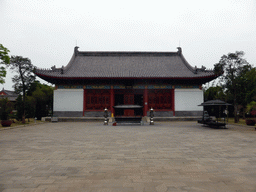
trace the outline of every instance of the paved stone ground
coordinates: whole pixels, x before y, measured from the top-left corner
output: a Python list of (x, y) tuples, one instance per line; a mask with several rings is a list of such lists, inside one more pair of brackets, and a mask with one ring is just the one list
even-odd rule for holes
[(52, 191), (70, 191), (111, 192), (122, 191), (126, 192), (139, 191), (155, 191), (159, 192), (174, 191), (247, 191), (256, 191), (256, 132), (254, 128), (229, 126), (229, 129), (213, 129), (199, 125), (195, 122), (158, 122), (153, 126), (146, 125), (142, 126), (103, 126), (101, 122), (88, 123), (75, 122), (71, 123), (49, 123), (0, 131), (0, 190), (5, 192), (12, 191), (16, 192), (23, 191), (47, 192)]

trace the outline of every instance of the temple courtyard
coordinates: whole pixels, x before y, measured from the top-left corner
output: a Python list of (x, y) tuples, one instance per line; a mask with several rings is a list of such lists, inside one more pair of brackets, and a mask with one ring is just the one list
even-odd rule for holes
[(256, 131), (251, 127), (228, 125), (228, 129), (215, 129), (203, 126), (193, 121), (155, 122), (155, 125), (133, 126), (128, 125), (122, 126), (104, 126), (102, 122), (69, 122), (47, 123), (9, 129), (0, 128), (0, 191), (7, 192), (32, 191), (36, 192), (63, 191), (115, 192), (120, 191), (128, 192), (137, 191), (155, 191), (159, 192), (174, 191), (214, 191), (256, 191)]

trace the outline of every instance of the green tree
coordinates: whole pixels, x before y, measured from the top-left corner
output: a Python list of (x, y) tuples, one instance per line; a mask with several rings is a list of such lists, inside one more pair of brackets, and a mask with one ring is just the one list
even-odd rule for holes
[[(214, 100), (219, 100), (226, 101), (226, 94), (222, 86), (211, 86), (213, 87), (209, 87), (205, 90), (204, 91), (204, 99), (205, 101)], [(219, 118), (219, 117), (223, 116), (223, 113), (222, 113), (226, 108), (226, 106), (205, 106), (204, 109), (205, 110), (209, 113), (210, 116), (215, 116)]]
[[(1, 44), (0, 45), (0, 64), (9, 64), (10, 62), (10, 58), (8, 54), (9, 50), (6, 48)], [(4, 77), (6, 77), (6, 71), (5, 67), (1, 66), (0, 69), (0, 82), (2, 85), (5, 81), (4, 82)]]
[(244, 86), (243, 82), (244, 82), (243, 76), (248, 70), (251, 67), (248, 62), (244, 59), (243, 60), (244, 52), (240, 51), (238, 51), (234, 53), (230, 53), (226, 55), (223, 55), (220, 60), (219, 63), (215, 64), (214, 69), (215, 69), (215, 73), (218, 74), (222, 73), (222, 76), (220, 77), (221, 83), (223, 87), (227, 91), (227, 95), (232, 99), (234, 107), (234, 119), (236, 123), (240, 120), (238, 115), (239, 109), (239, 104), (243, 104), (241, 102), (241, 98), (243, 98), (244, 91), (245, 91), (243, 86)]
[[(36, 103), (35, 98), (34, 98), (31, 96), (27, 96), (26, 100), (25, 111), (26, 112), (25, 117), (28, 118), (28, 122), (29, 120), (29, 118), (34, 118), (35, 116), (35, 111)], [(23, 109), (24, 105), (23, 104), (22, 95), (19, 95), (16, 100), (15, 105), (16, 111), (17, 109), (16, 117), (15, 117), (18, 121), (22, 120), (23, 112), (24, 110)]]
[(209, 87), (207, 90), (204, 91), (204, 97), (205, 101), (211, 100), (215, 100), (218, 99), (223, 101), (227, 100), (226, 99), (225, 100), (226, 96), (225, 94), (222, 86), (217, 86), (213, 87)]
[(31, 96), (27, 96), (26, 101), (25, 109), (26, 115), (26, 119), (27, 117), (29, 122), (29, 118), (33, 118), (35, 117), (36, 105), (36, 100), (35, 98)]
[(42, 83), (41, 85), (40, 81), (36, 80), (32, 83), (31, 84), (28, 89), (27, 91), (27, 95), (30, 96), (32, 96), (32, 94), (35, 90), (36, 92), (37, 87), (41, 87)]
[(249, 113), (253, 111), (256, 111), (256, 101), (254, 101), (250, 102), (247, 106), (247, 112)]
[(20, 93), (16, 100), (15, 104), (15, 108), (17, 111), (16, 115), (16, 119), (19, 121), (22, 120), (23, 110), (24, 112), (23, 108), (24, 108), (22, 96)]
[(41, 85), (41, 86), (36, 88), (32, 95), (36, 100), (36, 106), (35, 117), (36, 115), (37, 119), (41, 119), (41, 117), (43, 117), (48, 116), (49, 112), (50, 111), (52, 110), (53, 100), (53, 88), (49, 86), (45, 85)]
[(247, 88), (245, 99), (246, 99), (247, 103), (249, 103), (253, 101), (256, 101), (256, 67), (246, 72), (245, 77), (245, 82), (244, 86), (248, 87)]
[[(53, 92), (54, 88), (50, 86), (43, 84), (42, 85), (39, 81), (35, 80), (30, 86), (26, 92), (26, 102), (25, 106), (26, 118), (32, 118), (36, 117), (37, 119), (41, 119), (41, 117), (45, 117), (46, 116), (52, 111), (53, 101)], [(23, 104), (22, 97), (20, 94), (19, 96), (16, 100), (17, 117), (15, 118), (18, 120), (22, 119), (23, 109)]]
[(255, 118), (256, 114), (256, 101), (254, 101), (250, 102), (247, 106), (247, 113), (251, 115)]
[(1, 99), (0, 100), (0, 112), (1, 120), (8, 120), (13, 109), (13, 104), (7, 99), (9, 98), (3, 98)]
[(50, 113), (52, 111), (53, 103), (53, 87), (43, 84), (42, 84), (38, 81), (36, 81), (32, 83), (28, 91), (27, 90), (27, 95), (32, 96), (35, 100), (36, 105), (35, 112), (35, 116), (37, 119), (41, 119), (41, 117), (44, 117), (49, 115), (49, 111)]
[(15, 92), (19, 94), (22, 93), (23, 97), (23, 109), (22, 122), (25, 123), (25, 114), (26, 116), (25, 110), (26, 96), (26, 92), (31, 84), (32, 83), (35, 81), (35, 76), (33, 72), (34, 68), (29, 58), (24, 58), (21, 56), (12, 56), (10, 60), (10, 67), (13, 71), (17, 73), (12, 79), (14, 86)]
[(245, 117), (246, 111), (246, 107), (249, 102), (250, 102), (247, 98), (247, 93), (251, 91), (250, 88), (250, 86), (251, 82), (248, 82), (247, 73), (251, 71), (252, 67), (251, 65), (244, 65), (241, 70), (237, 77), (237, 92), (238, 92), (237, 96), (238, 110), (241, 110), (238, 112), (242, 113), (244, 119)]

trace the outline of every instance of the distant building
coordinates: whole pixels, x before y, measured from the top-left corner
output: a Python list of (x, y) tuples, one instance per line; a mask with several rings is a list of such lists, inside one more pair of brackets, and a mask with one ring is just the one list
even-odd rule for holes
[[(78, 51), (78, 47), (75, 47), (73, 56), (70, 61), (65, 67), (57, 68), (54, 66), (50, 69), (36, 69), (36, 75), (49, 82), (55, 84), (53, 113), (57, 116), (64, 116), (68, 117), (75, 116), (102, 116), (104, 108), (108, 108), (113, 116), (146, 116), (151, 106), (155, 112), (155, 116), (171, 117), (172, 116), (194, 116), (201, 115), (203, 108), (197, 105), (204, 101), (203, 95), (202, 84), (211, 81), (217, 77), (212, 70), (207, 70), (202, 66), (201, 68), (193, 67), (187, 62), (182, 53), (182, 49), (179, 47), (177, 52), (84, 52)], [(141, 106), (143, 109), (133, 110), (127, 109), (123, 111), (118, 111), (113, 108), (118, 105), (134, 105)]]
[(12, 102), (16, 102), (16, 100), (18, 96), (19, 95), (14, 92), (15, 91), (6, 90), (3, 88), (0, 92), (0, 99), (3, 98), (8, 98), (8, 100)]

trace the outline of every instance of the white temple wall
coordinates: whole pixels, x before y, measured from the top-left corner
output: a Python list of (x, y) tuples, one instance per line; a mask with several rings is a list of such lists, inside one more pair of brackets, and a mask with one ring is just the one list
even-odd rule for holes
[(82, 89), (57, 89), (59, 90), (54, 90), (54, 99), (53, 103), (54, 103), (53, 107), (53, 111), (56, 112), (83, 112), (83, 96), (84, 90)]
[(175, 116), (188, 116), (201, 115), (203, 110), (203, 107), (201, 106), (197, 106), (202, 103), (203, 103), (204, 99), (203, 90), (197, 89), (175, 89), (175, 94), (174, 92), (175, 98)]

